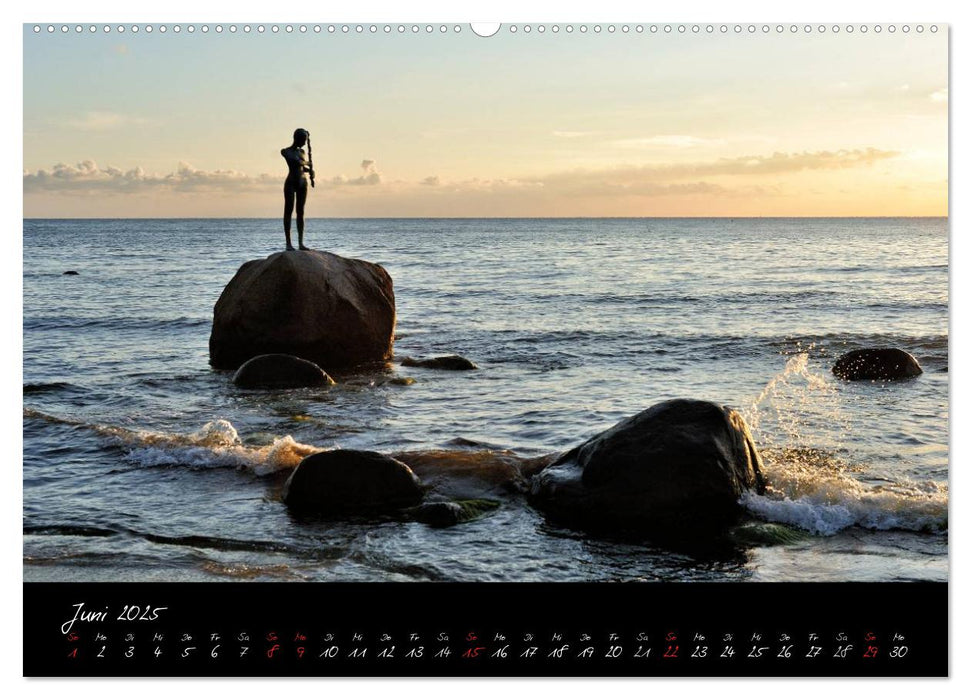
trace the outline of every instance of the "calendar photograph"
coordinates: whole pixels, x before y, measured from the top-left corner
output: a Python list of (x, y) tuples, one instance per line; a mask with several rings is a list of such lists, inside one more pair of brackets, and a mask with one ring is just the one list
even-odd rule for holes
[(23, 30), (23, 579), (26, 584), (229, 584), (320, 585), (483, 584), (878, 584), (948, 582), (949, 422), (948, 25), (939, 24), (543, 24), (24, 24)]

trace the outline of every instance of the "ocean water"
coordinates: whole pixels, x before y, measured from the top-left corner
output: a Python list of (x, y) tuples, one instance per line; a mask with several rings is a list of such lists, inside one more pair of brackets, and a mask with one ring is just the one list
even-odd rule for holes
[[(397, 357), (460, 353), (480, 366), (473, 373), (390, 366), (384, 371), (338, 373), (332, 388), (269, 392), (241, 390), (207, 364), (212, 306), (241, 263), (279, 250), (284, 239), (277, 220), (26, 220), (24, 224), (24, 576), (26, 580), (502, 580), (947, 580), (948, 571), (948, 220), (934, 219), (803, 219), (309, 220), (307, 239), (310, 246), (383, 264), (394, 279), (398, 314)], [(708, 399), (739, 409), (748, 419), (766, 463), (770, 492), (742, 499), (753, 519), (786, 536), (712, 552), (676, 551), (644, 541), (597, 538), (550, 524), (520, 496), (507, 496), (498, 510), (476, 521), (441, 530), (413, 522), (362, 520), (323, 522), (293, 517), (279, 499), (282, 481), (305, 454), (336, 447), (397, 451), (453, 450), (469, 463), (504, 450), (529, 458), (565, 450), (656, 402), (677, 397)], [(891, 383), (843, 383), (829, 373), (834, 359), (847, 350), (894, 345), (914, 353), (926, 372), (917, 379)]]

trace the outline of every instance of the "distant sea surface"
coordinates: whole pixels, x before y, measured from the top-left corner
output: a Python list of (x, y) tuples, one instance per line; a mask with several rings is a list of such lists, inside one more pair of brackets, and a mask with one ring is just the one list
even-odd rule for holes
[[(24, 575), (26, 580), (451, 580), (474, 581), (659, 580), (947, 580), (948, 570), (948, 221), (930, 219), (803, 219), (309, 220), (309, 246), (382, 264), (394, 279), (398, 316), (396, 355), (400, 357), (458, 353), (478, 363), (478, 371), (458, 372), (392, 366), (385, 372), (336, 373), (337, 387), (265, 393), (241, 390), (207, 364), (213, 303), (241, 264), (282, 249), (283, 233), (277, 220), (25, 220), (23, 285)], [(781, 542), (744, 545), (717, 556), (669, 550), (644, 541), (597, 538), (550, 524), (517, 495), (480, 520), (442, 530), (413, 522), (307, 522), (291, 516), (279, 498), (281, 478), (306, 454), (319, 449), (510, 451), (527, 457), (559, 452), (660, 401), (677, 397), (709, 399), (743, 411), (766, 461), (770, 493), (743, 499), (754, 519), (785, 526)], [(924, 375), (892, 384), (835, 380), (829, 369), (841, 352), (871, 346), (896, 346), (917, 356)]]

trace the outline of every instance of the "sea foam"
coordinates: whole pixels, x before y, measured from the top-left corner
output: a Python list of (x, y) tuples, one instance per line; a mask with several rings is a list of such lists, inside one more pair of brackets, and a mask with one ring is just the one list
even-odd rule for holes
[(303, 458), (325, 448), (297, 442), (289, 435), (274, 438), (268, 445), (246, 445), (241, 439), (235, 427), (229, 420), (219, 419), (207, 423), (198, 430), (188, 434), (127, 428), (81, 421), (50, 415), (25, 406), (23, 412), (24, 417), (55, 424), (77, 426), (99, 434), (126, 451), (127, 460), (141, 467), (186, 466), (195, 468), (216, 467), (234, 467), (248, 470), (258, 475), (264, 475), (282, 470), (295, 468)]
[(220, 419), (206, 424), (199, 430), (189, 434), (165, 433), (116, 429), (112, 431), (118, 439), (130, 445), (127, 459), (141, 466), (151, 467), (168, 466), (221, 467), (235, 467), (249, 470), (259, 475), (296, 467), (303, 458), (323, 448), (297, 442), (289, 435), (275, 438), (270, 444), (261, 446), (245, 445), (239, 437), (237, 430), (229, 421)]
[(741, 499), (742, 505), (752, 513), (769, 521), (791, 525), (819, 535), (832, 535), (852, 526), (883, 531), (894, 529), (930, 532), (945, 532), (948, 526), (948, 508), (947, 487), (935, 482), (907, 485), (873, 486), (860, 483), (847, 476), (838, 487), (830, 480), (824, 480), (814, 488), (800, 488), (788, 493), (785, 487), (778, 488), (778, 477), (769, 477), (775, 484), (762, 496), (748, 491)]
[(740, 501), (751, 513), (770, 521), (795, 526), (815, 534), (832, 535), (851, 526), (879, 530), (946, 531), (948, 526), (948, 488), (946, 482), (876, 479), (869, 475), (866, 466), (848, 463), (837, 457), (853, 428), (842, 408), (839, 385), (809, 358), (814, 346), (789, 357), (783, 370), (771, 380), (744, 413), (762, 453), (768, 487), (764, 495), (747, 492)]

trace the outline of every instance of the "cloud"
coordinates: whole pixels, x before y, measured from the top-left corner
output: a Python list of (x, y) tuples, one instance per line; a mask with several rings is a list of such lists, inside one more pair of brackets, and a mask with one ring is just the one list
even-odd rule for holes
[[(266, 174), (251, 175), (235, 170), (200, 170), (185, 162), (180, 162), (176, 171), (166, 174), (150, 174), (139, 166), (126, 171), (110, 165), (101, 167), (91, 159), (72, 165), (58, 163), (48, 169), (23, 172), (23, 193), (46, 192), (86, 193), (93, 192), (127, 194), (152, 191), (197, 192), (232, 192), (277, 189), (282, 188), (283, 176)], [(363, 172), (361, 176), (349, 179), (339, 174), (329, 180), (321, 178), (317, 184), (326, 188), (381, 184), (381, 175), (375, 170), (374, 160), (364, 160), (361, 165)]]
[[(639, 166), (625, 166), (606, 169), (563, 171), (527, 179), (550, 190), (573, 196), (596, 194), (601, 195), (625, 195), (656, 196), (666, 194), (726, 194), (734, 190), (724, 185), (707, 182), (707, 178), (741, 177), (775, 175), (811, 170), (837, 170), (870, 165), (876, 162), (900, 156), (899, 152), (872, 148), (862, 149), (792, 153), (777, 152), (770, 155), (748, 156), (686, 163)], [(751, 185), (743, 183), (739, 191), (751, 191)]]
[(228, 170), (205, 171), (197, 169), (186, 163), (180, 163), (176, 171), (165, 175), (148, 174), (139, 166), (126, 171), (112, 166), (100, 167), (92, 160), (85, 160), (73, 166), (61, 163), (54, 165), (50, 170), (40, 169), (34, 172), (25, 172), (23, 176), (24, 193), (40, 191), (67, 191), (86, 192), (95, 191), (128, 193), (158, 189), (167, 189), (177, 191), (195, 191), (228, 189), (232, 190), (262, 188), (271, 183), (278, 184), (279, 179), (265, 174), (250, 176), (238, 171)]
[(381, 184), (381, 175), (376, 169), (375, 161), (371, 159), (363, 159), (360, 165), (363, 172), (361, 176), (354, 178), (349, 178), (343, 175), (338, 175), (331, 179), (330, 183), (335, 186), (341, 186), (345, 185), (354, 186), (371, 186)]
[(948, 88), (944, 87), (937, 90), (930, 95), (930, 100), (937, 102), (948, 102), (949, 97), (948, 92)]
[(552, 189), (566, 195), (583, 194), (587, 196), (610, 197), (625, 197), (629, 196), (650, 197), (696, 195), (729, 196), (755, 193), (759, 188), (745, 188), (741, 190), (706, 181), (700, 181), (680, 183), (662, 183), (643, 180), (630, 180), (616, 181), (601, 177), (596, 182), (568, 183), (560, 181)]
[(480, 192), (492, 193), (518, 191), (537, 191), (542, 189), (546, 186), (541, 180), (533, 179), (509, 179), (505, 178), (485, 179), (478, 177), (452, 183), (448, 183), (451, 191)]
[(144, 126), (150, 124), (151, 120), (135, 116), (105, 111), (89, 111), (79, 116), (60, 121), (58, 126), (84, 131), (104, 131), (116, 129), (128, 126)]
[[(653, 197), (673, 195), (705, 194), (723, 196), (729, 196), (740, 192), (719, 184), (702, 181), (671, 183), (625, 178), (614, 178), (611, 171), (593, 171), (589, 173), (561, 173), (534, 179), (484, 179), (476, 178), (448, 183), (448, 187), (444, 191), (449, 194), (478, 194), (551, 198), (566, 196), (575, 199), (586, 197), (617, 197), (630, 196)], [(760, 188), (746, 188), (745, 192), (749, 194)]]
[[(441, 197), (444, 193), (521, 194), (532, 197), (623, 197), (627, 196), (650, 197), (685, 195), (731, 196), (773, 193), (771, 185), (757, 177), (812, 171), (842, 170), (869, 166), (903, 155), (898, 151), (866, 148), (825, 151), (784, 152), (700, 161), (564, 171), (517, 178), (477, 178), (445, 183), (436, 174), (414, 181), (384, 182), (374, 160), (365, 158), (360, 164), (361, 174), (353, 179), (342, 175), (318, 178), (318, 189), (335, 190), (342, 188), (383, 185), (379, 191), (384, 193), (423, 190)], [(101, 167), (89, 159), (75, 165), (57, 164), (51, 168), (23, 173), (24, 192), (106, 193), (173, 192), (236, 192), (277, 190), (282, 186), (282, 175), (251, 175), (235, 170), (202, 170), (181, 162), (176, 171), (162, 175), (146, 173), (141, 167), (124, 170), (111, 166)]]

